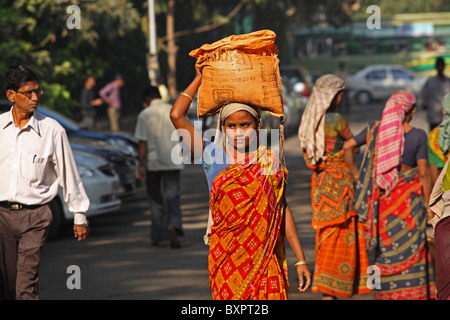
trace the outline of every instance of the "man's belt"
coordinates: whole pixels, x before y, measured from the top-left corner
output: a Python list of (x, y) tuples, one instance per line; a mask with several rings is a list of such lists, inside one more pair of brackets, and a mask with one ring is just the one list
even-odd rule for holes
[(43, 205), (27, 205), (15, 202), (4, 201), (0, 201), (0, 206), (6, 208), (10, 210), (15, 210), (15, 211), (19, 210), (28, 209), (35, 209), (40, 207)]

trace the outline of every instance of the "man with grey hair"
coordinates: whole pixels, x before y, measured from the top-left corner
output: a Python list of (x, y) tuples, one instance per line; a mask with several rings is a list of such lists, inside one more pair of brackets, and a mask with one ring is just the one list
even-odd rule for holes
[(49, 204), (57, 195), (59, 186), (62, 186), (65, 201), (68, 207), (74, 214), (74, 234), (78, 241), (85, 240), (90, 232), (85, 214), (90, 204), (77, 169), (70, 144), (65, 129), (56, 121), (37, 112), (39, 98), (43, 93), (40, 84), (40, 77), (33, 71), (23, 66), (10, 67), (6, 74), (6, 96), (13, 105), (10, 111), (0, 115), (0, 174), (2, 181), (0, 188), (0, 275), (2, 279), (0, 280), (6, 299), (38, 299), (39, 266), (43, 248), (53, 216)]

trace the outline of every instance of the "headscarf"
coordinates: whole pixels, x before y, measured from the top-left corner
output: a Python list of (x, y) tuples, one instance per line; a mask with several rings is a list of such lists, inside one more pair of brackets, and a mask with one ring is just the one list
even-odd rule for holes
[(442, 105), (444, 112), (444, 119), (440, 125), (439, 126), (439, 132), (438, 143), (442, 151), (443, 155), (446, 155), (450, 148), (450, 93), (447, 93), (442, 99)]
[(345, 88), (344, 81), (340, 78), (331, 74), (327, 74), (322, 76), (316, 81), (306, 107), (304, 111), (298, 133), (302, 149), (306, 151), (311, 164), (315, 164), (324, 159), (325, 149), (325, 114), (336, 94)]
[[(258, 120), (262, 119), (261, 118), (260, 111), (257, 109), (245, 104), (239, 103), (230, 103), (222, 107), (219, 113), (214, 141), (215, 144), (221, 147), (226, 151), (227, 144), (225, 131), (223, 128), (223, 123), (227, 117), (236, 112), (241, 111), (247, 111)], [(211, 233), (211, 228), (213, 224), (212, 215), (210, 209), (209, 211), (208, 220), (206, 232), (204, 236), (204, 241), (207, 246), (209, 243), (209, 236)]]
[(396, 91), (387, 101), (382, 114), (377, 144), (376, 175), (376, 182), (377, 186), (385, 190), (385, 194), (389, 194), (396, 185), (398, 181), (398, 167), (401, 163), (401, 159), (404, 149), (404, 128), (403, 124), (405, 117), (405, 113), (412, 109), (416, 102), (416, 97), (412, 93), (405, 91)]
[(247, 111), (259, 121), (261, 117), (259, 110), (248, 105), (240, 103), (229, 103), (221, 108), (219, 113), (219, 117), (217, 123), (216, 133), (214, 142), (217, 145), (225, 149), (226, 147), (226, 138), (225, 131), (223, 128), (223, 123), (227, 117), (236, 112), (241, 111)]

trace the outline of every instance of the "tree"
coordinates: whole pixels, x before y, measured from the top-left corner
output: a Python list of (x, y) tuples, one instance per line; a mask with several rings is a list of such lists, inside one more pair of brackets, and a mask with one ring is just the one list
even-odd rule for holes
[(210, 31), (220, 27), (230, 22), (230, 21), (248, 1), (249, 0), (242, 0), (225, 16), (220, 16), (220, 19), (211, 21), (205, 25), (202, 25), (196, 28), (177, 31), (175, 31), (175, 10), (176, 4), (175, 0), (167, 0), (166, 25), (166, 34), (158, 38), (158, 43), (162, 49), (167, 53), (168, 66), (167, 81), (170, 95), (175, 95), (177, 92), (176, 69), (176, 60), (178, 49), (176, 43), (176, 39), (185, 36)]
[[(70, 16), (66, 11), (69, 5), (66, 0), (4, 0), (0, 10), (0, 52), (2, 56), (0, 66), (3, 71), (10, 65), (23, 64), (31, 66), (43, 76), (42, 86), (45, 92), (40, 101), (48, 107), (57, 109), (70, 116), (79, 107), (78, 96), (85, 74), (91, 74), (97, 77), (99, 85), (113, 78), (115, 72), (133, 75), (130, 79), (131, 84), (138, 79), (135, 75), (145, 71), (145, 37), (140, 28), (140, 14), (131, 2), (119, 0), (91, 1), (72, 1), (71, 4), (78, 5), (81, 11), (81, 29), (68, 29), (66, 22)], [(140, 97), (133, 90), (126, 92), (125, 96)]]
[[(158, 16), (158, 39), (161, 74), (167, 74), (167, 81), (171, 94), (175, 94), (179, 83), (186, 83), (194, 71), (192, 66), (189, 70), (189, 77), (185, 77), (186, 65), (189, 61), (188, 52), (206, 43), (210, 43), (232, 34), (246, 33), (261, 29), (271, 29), (279, 35), (277, 42), (282, 45), (288, 42), (284, 38), (292, 17), (290, 12), (292, 8), (287, 1), (253, 0), (233, 0), (229, 1), (215, 0), (202, 0), (180, 1), (156, 1)], [(267, 19), (267, 12), (270, 12), (271, 19)], [(180, 65), (183, 73), (178, 72)], [(165, 65), (168, 65), (168, 69), (164, 70)]]

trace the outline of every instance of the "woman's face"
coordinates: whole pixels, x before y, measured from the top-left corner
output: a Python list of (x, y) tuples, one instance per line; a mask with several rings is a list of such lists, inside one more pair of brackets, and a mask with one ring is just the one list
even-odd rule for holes
[(256, 149), (257, 141), (257, 132), (259, 129), (259, 124), (256, 120), (249, 112), (245, 111), (237, 111), (226, 118), (223, 125), (225, 130), (226, 136), (230, 144), (237, 150), (241, 152), (247, 152), (250, 150)]
[(337, 109), (336, 108), (341, 104), (344, 91), (342, 90), (338, 92), (332, 101), (331, 106), (331, 108)]

